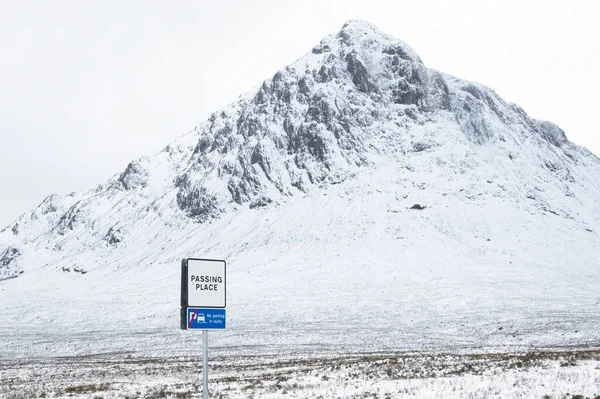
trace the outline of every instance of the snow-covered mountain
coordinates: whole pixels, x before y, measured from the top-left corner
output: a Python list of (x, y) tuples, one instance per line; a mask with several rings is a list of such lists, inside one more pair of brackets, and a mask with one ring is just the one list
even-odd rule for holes
[[(322, 342), (310, 334), (323, 330), (334, 342), (351, 342), (348, 330), (367, 330), (381, 338), (370, 341), (398, 347), (407, 336), (429, 344), (502, 345), (525, 343), (553, 344), (597, 342), (600, 333), (600, 158), (570, 142), (556, 124), (531, 118), (518, 106), (505, 101), (489, 88), (427, 68), (411, 47), (362, 21), (348, 21), (338, 33), (327, 37), (307, 54), (154, 155), (132, 161), (123, 172), (92, 190), (63, 197), (54, 194), (0, 232), (0, 321), (7, 336), (36, 320), (57, 331), (126, 328), (173, 330), (177, 325), (179, 258), (193, 256), (224, 258), (228, 261), (228, 301), (231, 331), (221, 336), (247, 343), (253, 340), (243, 331), (290, 329), (303, 337), (300, 342)], [(130, 318), (143, 306), (143, 327)]]

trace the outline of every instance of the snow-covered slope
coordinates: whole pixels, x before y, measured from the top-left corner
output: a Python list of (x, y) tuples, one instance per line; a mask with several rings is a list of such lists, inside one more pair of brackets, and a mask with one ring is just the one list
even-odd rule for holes
[[(10, 337), (37, 321), (48, 331), (127, 330), (173, 331), (178, 325), (179, 258), (190, 256), (225, 258), (228, 262), (228, 304), (231, 330), (218, 338), (225, 341), (265, 343), (277, 331), (277, 343), (349, 343), (352, 333), (366, 329), (379, 338), (368, 340), (372, 345), (405, 346), (405, 338), (429, 345), (501, 345), (532, 343), (548, 345), (600, 342), (600, 159), (569, 141), (562, 130), (552, 123), (530, 118), (519, 106), (505, 102), (489, 88), (428, 69), (409, 46), (360, 21), (349, 21), (337, 34), (329, 36), (307, 54), (154, 155), (131, 162), (125, 171), (92, 190), (63, 197), (53, 195), (0, 232), (0, 330)], [(250, 331), (264, 331), (254, 339)]]

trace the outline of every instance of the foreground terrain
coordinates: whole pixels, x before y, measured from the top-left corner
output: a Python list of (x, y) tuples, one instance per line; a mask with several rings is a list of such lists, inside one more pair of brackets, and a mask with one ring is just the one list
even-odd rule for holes
[[(250, 355), (212, 358), (210, 364), (210, 393), (213, 398), (490, 398), (600, 398), (600, 350), (541, 351), (506, 354), (490, 353), (454, 355), (449, 354), (383, 353), (356, 354), (340, 356), (324, 356), (301, 354), (286, 356), (272, 356)], [(139, 357), (124, 352), (77, 357), (46, 358), (17, 361), (0, 361), (0, 396), (13, 399), (42, 397), (63, 398), (201, 398), (201, 357)]]

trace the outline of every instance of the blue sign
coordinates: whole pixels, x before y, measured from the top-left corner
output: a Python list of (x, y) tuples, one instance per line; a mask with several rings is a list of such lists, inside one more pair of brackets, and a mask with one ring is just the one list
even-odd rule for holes
[(212, 330), (217, 329), (226, 329), (226, 308), (187, 308), (187, 328), (190, 329)]

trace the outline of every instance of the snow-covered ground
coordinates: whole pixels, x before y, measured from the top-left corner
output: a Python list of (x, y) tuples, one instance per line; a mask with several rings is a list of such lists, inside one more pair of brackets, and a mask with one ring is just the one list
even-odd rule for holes
[[(138, 239), (158, 242), (147, 247), (148, 253), (127, 253), (116, 268), (90, 267), (88, 274), (71, 274), (51, 266), (31, 264), (30, 273), (1, 283), (0, 358), (68, 355), (130, 350), (156, 355), (188, 352), (189, 344), (198, 338), (191, 332), (179, 331), (180, 253), (226, 258), (228, 262), (228, 330), (213, 334), (214, 346), (232, 353), (258, 347), (270, 352), (290, 352), (299, 347), (323, 347), (325, 351), (343, 353), (349, 350), (498, 348), (576, 345), (597, 345), (600, 340), (600, 270), (597, 266), (597, 235), (582, 228), (576, 220), (540, 214), (525, 200), (517, 208), (512, 200), (493, 196), (494, 184), (468, 205), (459, 190), (427, 184), (437, 177), (424, 173), (412, 179), (424, 184), (424, 190), (387, 169), (379, 168), (359, 179), (291, 199), (281, 204), (258, 210), (239, 210), (209, 224), (193, 225), (172, 235), (162, 229), (158, 238), (150, 225)], [(415, 201), (428, 205), (424, 210), (409, 209)]]
[[(220, 398), (470, 398), (589, 398), (594, 399), (600, 397), (600, 352), (586, 351), (538, 352), (507, 354), (445, 355), (379, 353), (330, 357), (300, 355), (284, 357), (264, 356), (213, 357), (209, 366), (209, 397)], [(173, 357), (143, 358), (122, 354), (107, 355), (78, 358), (34, 359), (18, 363), (0, 361), (0, 394), (8, 398), (27, 398), (42, 397), (65, 398), (185, 398), (202, 397), (201, 362), (198, 357)]]

